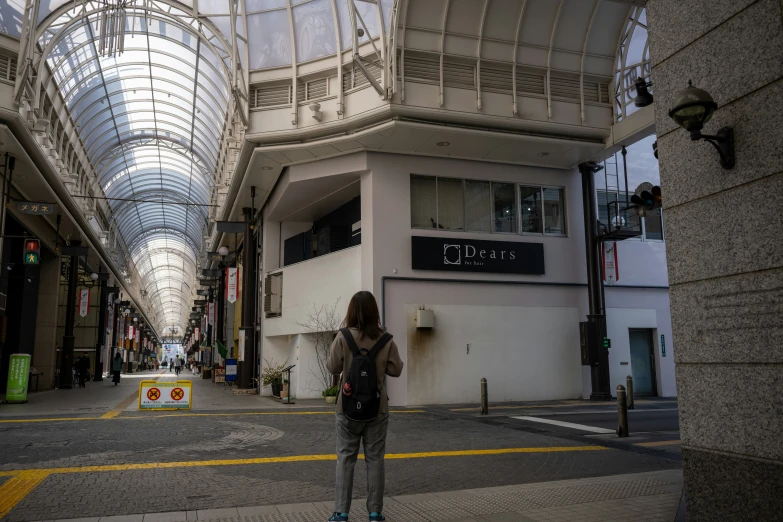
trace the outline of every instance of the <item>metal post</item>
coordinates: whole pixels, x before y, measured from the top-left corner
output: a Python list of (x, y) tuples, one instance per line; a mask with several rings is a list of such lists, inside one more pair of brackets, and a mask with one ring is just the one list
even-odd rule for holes
[[(78, 267), (79, 257), (71, 254), (68, 276), (65, 328), (62, 345), (59, 385), (58, 387), (62, 389), (70, 389), (73, 385), (73, 360), (75, 340), (74, 332), (76, 291), (78, 275)], [(81, 240), (71, 240), (71, 246), (76, 247), (81, 245)]]
[(98, 330), (95, 351), (95, 363), (93, 375), (93, 381), (103, 381), (103, 363), (102, 358), (103, 348), (106, 343), (106, 330), (105, 326), (106, 318), (107, 294), (107, 280), (102, 278), (100, 282), (99, 305)]
[(617, 397), (618, 421), (618, 426), (617, 431), (618, 437), (629, 437), (628, 416), (626, 390), (622, 385), (618, 385), (616, 389)]
[(481, 415), (488, 415), (488, 399), (487, 382), (487, 378), (481, 378), (481, 409), (480, 411)]
[(631, 375), (626, 376), (627, 399), (628, 405), (628, 409), (634, 409), (634, 402), (633, 383), (633, 379)]
[[(225, 309), (225, 295), (226, 289), (225, 285), (226, 269), (222, 259), (218, 267), (221, 269), (221, 276), (218, 283), (217, 304), (216, 331), (214, 337), (225, 348), (226, 343), (225, 336)], [(213, 362), (215, 359), (215, 351), (213, 348)]]
[(583, 205), (585, 234), (586, 264), (589, 308), (588, 321), (594, 323), (594, 335), (589, 339), (592, 391), (590, 396), (591, 400), (611, 400), (608, 357), (608, 351), (603, 346), (603, 340), (606, 335), (606, 321), (604, 303), (604, 292), (599, 259), (598, 220), (596, 210), (594, 174), (604, 167), (592, 162), (586, 162), (578, 165), (582, 178)]
[(238, 388), (245, 389), (253, 387), (252, 379), (255, 365), (254, 342), (254, 290), (257, 277), (255, 271), (254, 263), (255, 259), (253, 235), (253, 222), (252, 209), (245, 207), (243, 211), (245, 219), (245, 232), (243, 249), (242, 298), (242, 310), (241, 325), (244, 332), (244, 346), (238, 347), (243, 356), (243, 360), (238, 363)]

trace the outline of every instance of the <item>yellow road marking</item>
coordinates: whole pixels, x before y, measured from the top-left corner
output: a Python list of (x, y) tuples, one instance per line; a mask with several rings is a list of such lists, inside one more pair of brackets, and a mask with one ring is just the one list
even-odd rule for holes
[[(572, 402), (555, 404), (535, 405), (500, 405), (494, 406), (490, 403), (489, 408), (491, 410), (506, 410), (523, 409), (546, 408), (582, 407), (593, 406), (593, 407), (608, 406), (612, 406), (613, 403), (602, 403), (579, 401), (574, 401)], [(635, 404), (667, 404), (676, 403), (676, 401), (661, 401), (639, 400), (635, 400)], [(467, 408), (460, 408), (450, 409), (449, 411), (455, 412), (468, 411), (476, 411), (480, 406), (477, 404), (476, 406)]]
[(638, 446), (649, 447), (654, 447), (670, 445), (674, 445), (681, 444), (681, 440), (667, 440), (663, 441), (645, 442), (635, 444)]
[(66, 417), (62, 418), (53, 418), (19, 419), (4, 419), (0, 420), (0, 423), (27, 423), (48, 422), (71, 421), (87, 421), (100, 420), (100, 417)]
[(51, 474), (46, 470), (28, 470), (19, 472), (11, 478), (0, 485), (0, 518), (5, 517), (18, 502), (19, 502), (46, 478)]
[[(4, 516), (50, 474), (68, 474), (117, 471), (225, 466), (286, 463), (326, 461), (336, 461), (337, 454), (321, 454), (241, 459), (144, 463), (53, 468), (0, 472), (0, 476), (12, 476), (9, 480), (0, 485), (0, 519)], [(602, 446), (568, 446), (558, 447), (501, 448), (495, 449), (387, 454), (385, 458), (391, 460), (494, 455), (532, 453), (587, 451), (600, 451), (608, 449)]]
[[(310, 455), (299, 455), (242, 459), (206, 460), (117, 464), (113, 465), (100, 465), (54, 468), (47, 468), (33, 471), (44, 471), (50, 474), (62, 474), (153, 469), (160, 469), (245, 465), (322, 461), (333, 461), (337, 459), (337, 454), (312, 454)], [(409, 453), (387, 454), (385, 459), (414, 459), (444, 457), (477, 456), (528, 453), (566, 452), (579, 451), (600, 451), (609, 449), (603, 446), (558, 446), (548, 447), (507, 448), (476, 450), (465, 450)]]
[[(140, 415), (124, 418), (147, 418), (174, 417), (193, 416), (197, 417), (206, 416), (229, 416), (252, 415), (314, 415), (335, 414), (334, 410), (328, 410), (326, 411), (297, 411), (275, 412), (247, 412), (225, 413), (179, 413), (148, 415)], [(393, 410), (389, 413), (425, 413), (425, 410)]]
[[(117, 418), (117, 420), (127, 420), (169, 417), (196, 416), (231, 416), (254, 415), (315, 415), (334, 414), (333, 410), (327, 411), (287, 411), (265, 412), (248, 412), (222, 413), (182, 413), (160, 414), (141, 414), (130, 416), (125, 416)], [(0, 419), (0, 423), (32, 423), (49, 422), (72, 421), (89, 421), (113, 419), (119, 415), (123, 410), (118, 410), (119, 405), (112, 410), (99, 417), (74, 417), (52, 418), (20, 419)], [(389, 413), (426, 413), (426, 410), (393, 410)], [(135, 395), (132, 400), (135, 400)]]

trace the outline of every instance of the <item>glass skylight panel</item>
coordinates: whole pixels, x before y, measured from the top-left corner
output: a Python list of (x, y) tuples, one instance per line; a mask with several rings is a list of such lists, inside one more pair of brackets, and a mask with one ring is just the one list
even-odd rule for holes
[(245, 0), (246, 12), (250, 13), (250, 12), (267, 10), (279, 8), (285, 8), (287, 5), (285, 0)]
[(297, 62), (307, 61), (336, 53), (336, 37), (333, 17), (330, 0), (313, 0), (293, 8), (294, 28), (296, 40), (296, 48)]
[[(125, 53), (97, 58), (94, 40), (99, 29), (94, 15), (89, 26), (83, 23), (72, 26), (47, 59), (107, 196), (129, 201), (109, 201), (115, 222), (145, 287), (150, 290), (158, 317), (173, 324), (184, 320), (191, 291), (188, 281), (196, 276), (196, 257), (201, 247), (208, 214), (206, 207), (163, 203), (208, 203), (213, 189), (212, 171), (216, 166), (230, 95), (226, 72), (231, 50), (205, 26), (199, 45), (197, 21), (176, 9), (190, 27), (186, 30), (159, 13), (152, 14), (148, 28), (143, 15), (126, 19)], [(228, 14), (228, 2), (204, 0), (199, 4), (213, 15)], [(212, 21), (221, 32), (230, 33), (230, 19), (216, 18)], [(43, 34), (40, 42), (43, 46), (55, 32)], [(87, 9), (95, 9), (97, 4), (88, 1)], [(60, 26), (71, 18), (63, 16)]]
[(291, 49), (289, 19), (287, 10), (280, 10), (247, 16), (248, 36), (250, 51), (250, 69), (261, 69), (282, 66), (291, 64)]

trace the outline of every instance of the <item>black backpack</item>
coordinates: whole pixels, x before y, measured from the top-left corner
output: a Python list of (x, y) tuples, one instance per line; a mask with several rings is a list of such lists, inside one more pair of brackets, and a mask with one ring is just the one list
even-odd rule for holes
[(349, 329), (344, 328), (340, 330), (353, 354), (352, 364), (349, 369), (348, 375), (344, 376), (344, 382), (350, 384), (351, 392), (350, 396), (345, 394), (345, 389), (342, 390), (342, 407), (345, 417), (354, 421), (365, 422), (372, 421), (378, 415), (381, 399), (380, 393), (377, 386), (377, 375), (375, 358), (380, 350), (392, 339), (392, 334), (384, 333), (370, 350), (360, 349)]

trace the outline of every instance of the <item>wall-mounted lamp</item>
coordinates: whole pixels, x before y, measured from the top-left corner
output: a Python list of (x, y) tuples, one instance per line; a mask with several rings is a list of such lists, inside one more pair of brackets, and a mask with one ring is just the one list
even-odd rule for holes
[(229, 251), (228, 247), (224, 246), (222, 246), (218, 249), (218, 253), (219, 255), (224, 257), (228, 255)]
[(96, 273), (94, 272), (90, 274), (90, 278), (92, 281), (96, 281), (99, 279), (99, 275)]
[(652, 87), (652, 82), (646, 82), (643, 78), (638, 78), (635, 82), (635, 87), (637, 94), (634, 100), (634, 105), (639, 108), (648, 106), (652, 104), (654, 100), (653, 95), (649, 92), (648, 87)]
[(322, 116), (321, 107), (319, 103), (314, 103), (309, 105), (309, 108), (312, 113), (312, 117), (317, 121), (320, 122), (322, 121)]
[(717, 108), (717, 104), (707, 91), (693, 86), (689, 80), (689, 86), (679, 94), (675, 101), (674, 106), (669, 112), (669, 116), (680, 126), (689, 132), (692, 141), (704, 140), (713, 145), (719, 153), (721, 164), (724, 169), (731, 169), (735, 166), (734, 143), (734, 135), (732, 127), (725, 127), (719, 130), (717, 135), (703, 135), (700, 130), (711, 118)]

